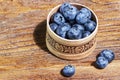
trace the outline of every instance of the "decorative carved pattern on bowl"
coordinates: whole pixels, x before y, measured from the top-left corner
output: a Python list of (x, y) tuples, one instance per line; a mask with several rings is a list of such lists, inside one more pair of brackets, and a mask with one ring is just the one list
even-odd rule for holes
[(69, 46), (61, 44), (56, 41), (48, 34), (47, 35), (47, 40), (48, 42), (51, 46), (53, 48), (57, 51), (61, 52), (59, 53), (72, 54), (77, 54), (82, 53), (86, 51), (91, 48), (94, 44), (96, 40), (95, 41), (95, 37), (90, 41), (87, 43), (77, 46)]

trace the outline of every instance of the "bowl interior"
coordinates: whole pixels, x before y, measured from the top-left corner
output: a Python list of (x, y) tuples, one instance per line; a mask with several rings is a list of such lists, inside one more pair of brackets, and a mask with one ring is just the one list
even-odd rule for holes
[[(84, 5), (76, 3), (70, 3), (74, 6), (75, 6), (80, 10), (82, 8), (86, 8), (90, 10), (92, 14), (92, 16), (91, 20), (95, 21), (97, 25), (96, 26), (95, 30), (87, 37), (81, 39), (77, 39), (73, 40), (65, 39), (59, 36), (51, 30), (50, 26), (49, 25), (50, 21), (51, 23), (51, 18), (53, 15), (55, 13), (59, 11), (59, 7), (62, 5), (59, 5), (52, 9), (48, 15), (47, 20), (47, 27), (49, 28), (50, 34), (53, 34), (55, 38), (56, 36), (60, 42), (60, 40), (66, 41), (63, 43), (69, 42), (77, 42), (75, 43), (79, 42), (85, 42), (86, 40), (86, 42), (90, 40), (96, 35), (98, 27), (98, 19), (96, 15), (91, 9)], [(74, 44), (74, 43), (73, 43), (73, 44)]]

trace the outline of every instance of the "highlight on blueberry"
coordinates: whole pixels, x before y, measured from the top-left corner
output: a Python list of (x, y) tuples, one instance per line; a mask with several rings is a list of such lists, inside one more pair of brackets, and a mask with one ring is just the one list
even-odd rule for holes
[(67, 65), (62, 69), (61, 74), (66, 77), (70, 77), (74, 75), (75, 73), (75, 67), (71, 65)]

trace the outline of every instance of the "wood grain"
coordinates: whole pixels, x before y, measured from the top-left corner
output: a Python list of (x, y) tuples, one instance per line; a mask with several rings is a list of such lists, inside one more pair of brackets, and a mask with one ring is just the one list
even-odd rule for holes
[[(99, 20), (99, 30), (97, 36), (97, 43), (98, 41), (97, 47), (93, 53), (88, 57), (84, 59), (75, 61), (68, 61), (60, 59), (51, 54), (46, 47), (45, 41), (46, 25), (46, 19), (47, 15), (52, 8), (57, 5), (64, 2), (66, 2), (62, 0), (0, 0), (0, 80), (119, 80), (120, 78), (120, 49), (120, 13), (120, 0), (67, 0), (65, 1), (71, 2), (75, 2), (80, 3), (86, 5), (92, 9), (97, 15)], [(107, 48), (113, 50), (115, 53), (115, 60), (111, 63), (104, 69), (100, 70), (94, 67), (94, 61), (96, 60), (96, 56), (102, 49), (106, 49)], [(70, 78), (63, 77), (60, 73), (61, 69), (67, 64), (71, 64), (75, 66), (76, 66), (76, 72), (74, 76)]]

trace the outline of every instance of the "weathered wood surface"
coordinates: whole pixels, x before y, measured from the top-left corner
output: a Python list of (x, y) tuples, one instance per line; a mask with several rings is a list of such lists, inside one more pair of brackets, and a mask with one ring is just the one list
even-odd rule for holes
[[(120, 0), (65, 0), (67, 1), (80, 3), (86, 5), (92, 9), (94, 10), (98, 17), (99, 21), (99, 30), (97, 35), (97, 39), (98, 43), (96, 48), (94, 52), (88, 57), (84, 59), (76, 61), (68, 61), (60, 59), (54, 56), (50, 53), (46, 47), (45, 43), (46, 23), (46, 18), (49, 11), (55, 6), (65, 1), (61, 0), (0, 0), (0, 80), (120, 80), (120, 27)], [(103, 49), (107, 49), (105, 48), (112, 49), (115, 53), (115, 60), (106, 67), (105, 69), (101, 70), (97, 69), (92, 65), (95, 60), (96, 60), (96, 55)], [(66, 78), (61, 75), (60, 70), (67, 64), (71, 64), (76, 66), (76, 72), (74, 76), (70, 78)]]

